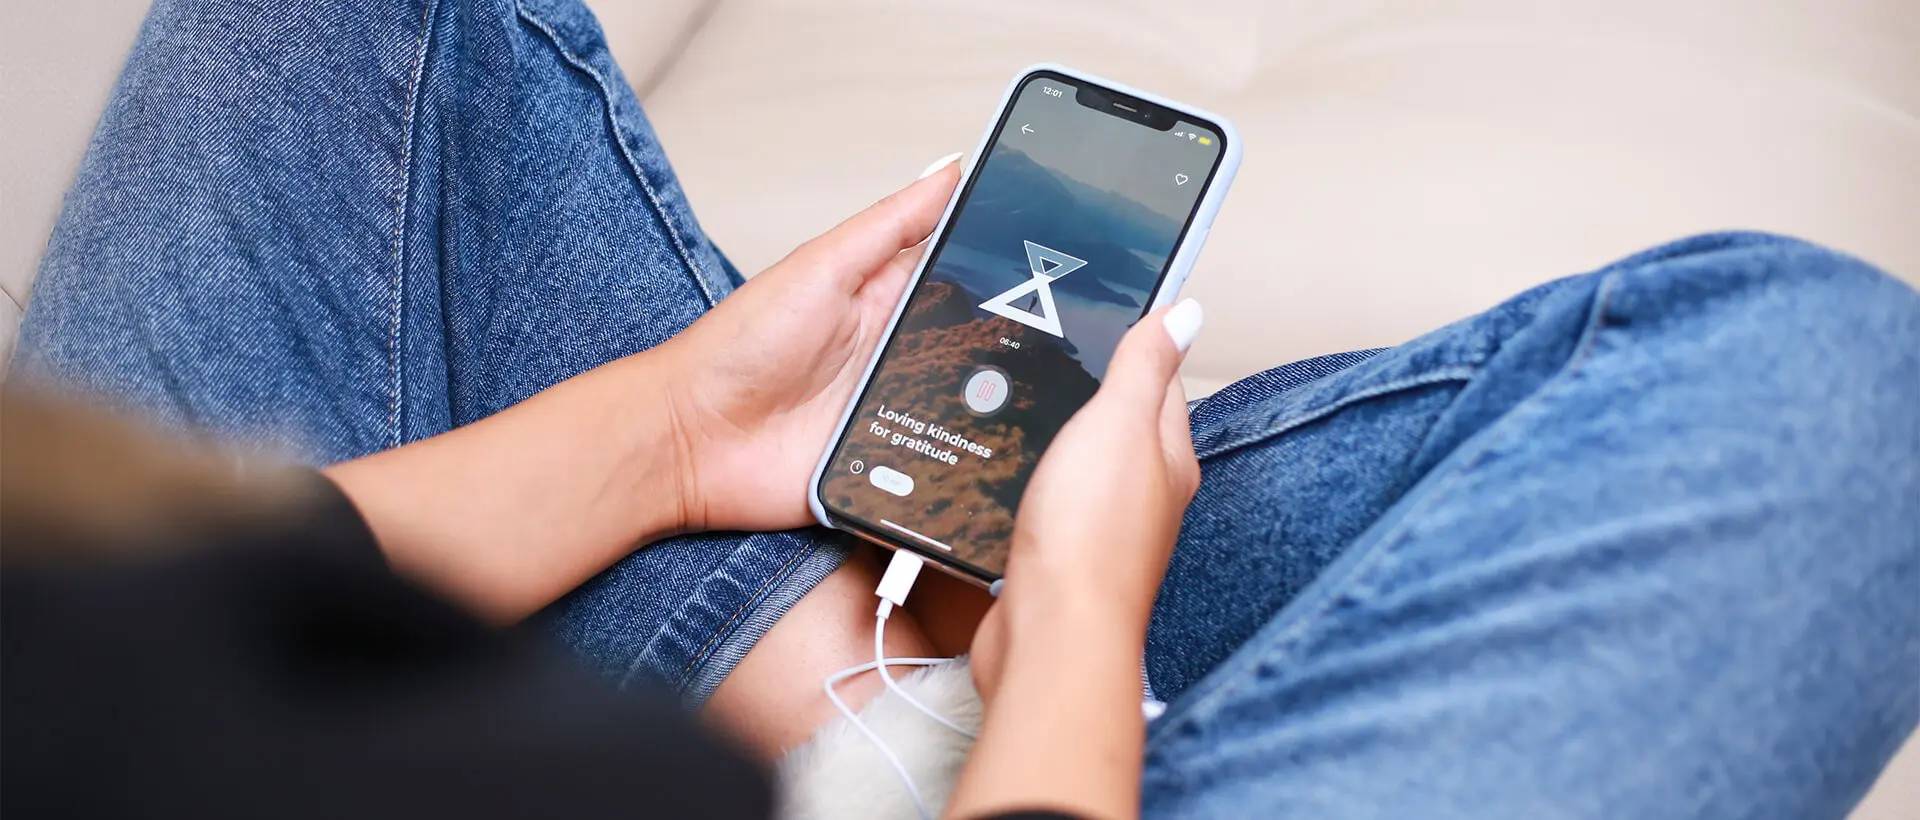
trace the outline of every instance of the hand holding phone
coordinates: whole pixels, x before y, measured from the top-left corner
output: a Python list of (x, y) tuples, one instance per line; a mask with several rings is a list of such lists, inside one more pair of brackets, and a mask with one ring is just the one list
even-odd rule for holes
[(1190, 299), (1169, 310), (1155, 311), (1130, 331), (1117, 349), (1106, 380), (1093, 399), (1063, 428), (1027, 485), (1010, 552), (1008, 582), (973, 640), (973, 673), (979, 690), (990, 701), (997, 686), (1009, 634), (1100, 629), (1127, 636), (1122, 646), (1140, 643), (1185, 512), (1198, 487), (1200, 471), (1191, 440), (1184, 393), (1176, 371), (1199, 326), (1200, 307)]
[[(651, 458), (675, 457), (663, 469), (678, 474), (683, 517), (674, 530), (776, 530), (802, 526), (810, 520), (806, 499), (822, 439), (830, 434), (896, 307), (917, 257), (900, 253), (919, 244), (933, 228), (958, 179), (955, 170), (942, 169), (903, 188), (801, 246), (736, 290), (683, 332), (653, 350), (614, 365), (641, 371), (626, 380), (651, 403), (663, 395), (672, 411), (679, 446), (671, 452), (648, 451)], [(625, 429), (624, 414), (613, 425)]]
[(1239, 161), (1239, 140), (1228, 123), (1213, 115), (1058, 66), (1042, 66), (1015, 79), (963, 185), (949, 205), (830, 446), (816, 469), (810, 503), (818, 521), (890, 547), (915, 551), (951, 573), (984, 587), (1003, 575), (1028, 480), (1065, 425), (1099, 390), (1122, 336), (1151, 309), (1170, 303), (1191, 268)]
[(1151, 314), (1124, 337), (1099, 393), (1063, 429), (1030, 481), (1010, 554), (1008, 579), (972, 642), (972, 675), (985, 704), (985, 723), (947, 808), (957, 816), (984, 816), (1032, 805), (1057, 806), (1080, 817), (1138, 816), (1143, 736), (1139, 674), (1149, 611), (1199, 475), (1176, 369), (1199, 324), (1198, 306), (1188, 301), (1170, 312)]

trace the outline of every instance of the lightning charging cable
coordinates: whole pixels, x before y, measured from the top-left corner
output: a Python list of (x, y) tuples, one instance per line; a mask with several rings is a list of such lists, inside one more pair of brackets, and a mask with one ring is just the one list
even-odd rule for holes
[(876, 747), (905, 784), (920, 816), (929, 820), (932, 816), (917, 785), (905, 765), (877, 733), (867, 726), (837, 694), (835, 687), (846, 680), (870, 670), (879, 672), (885, 686), (913, 708), (946, 728), (969, 738), (976, 735), (934, 711), (915, 698), (899, 685), (889, 672), (889, 666), (934, 666), (955, 662), (950, 658), (887, 658), (884, 653), (884, 632), (886, 623), (894, 608), (903, 604), (925, 560), (907, 550), (896, 550), (875, 592), (881, 600), (877, 610), (874, 637), (875, 660), (836, 673), (825, 680), (824, 689), (829, 700), (842, 715)]

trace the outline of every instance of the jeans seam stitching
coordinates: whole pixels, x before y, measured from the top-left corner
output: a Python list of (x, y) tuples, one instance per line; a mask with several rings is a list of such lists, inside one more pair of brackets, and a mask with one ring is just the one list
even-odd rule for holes
[(406, 226), (410, 194), (414, 123), (419, 104), (423, 77), (433, 38), (433, 18), (439, 0), (427, 0), (422, 7), (420, 41), (409, 77), (401, 129), (401, 147), (398, 180), (394, 194), (393, 269), (390, 281), (390, 315), (388, 338), (389, 388), (388, 435), (389, 447), (401, 445), (401, 421), (404, 385), (401, 361), (401, 336), (404, 302)]
[[(675, 676), (674, 685), (677, 691), (683, 687), (686, 679), (705, 657), (709, 655), (722, 639), (752, 608), (753, 602), (760, 600), (764, 592), (777, 582), (799, 561), (814, 550), (814, 545), (808, 543), (782, 563), (779, 569), (769, 575), (724, 622), (719, 625), (708, 638), (692, 655), (687, 663)], [(636, 663), (628, 669), (627, 677), (631, 678)]]
[(1326, 404), (1285, 417), (1280, 421), (1270, 423), (1265, 430), (1221, 444), (1208, 447), (1197, 456), (1203, 459), (1210, 459), (1257, 443), (1332, 414), (1353, 404), (1412, 388), (1446, 382), (1470, 380), (1477, 370), (1472, 366), (1461, 365), (1389, 382), (1361, 391), (1343, 396)]
[(753, 602), (761, 599), (762, 595), (790, 570), (800, 559), (811, 552), (814, 547), (810, 544), (789, 557), (781, 566), (758, 586), (753, 591), (746, 599), (709, 637), (696, 651), (676, 677), (675, 685), (677, 689), (682, 686), (685, 680), (706, 656), (710, 655), (729, 631), (752, 609)]
[[(1336, 604), (1354, 599), (1350, 591), (1365, 573), (1379, 571), (1382, 562), (1406, 540), (1414, 515), (1435, 503), (1463, 476), (1473, 471), (1501, 444), (1511, 438), (1508, 422), (1520, 415), (1520, 410), (1539, 401), (1579, 372), (1596, 345), (1605, 315), (1616, 288), (1618, 271), (1608, 273), (1601, 283), (1579, 344), (1562, 369), (1532, 394), (1495, 422), (1499, 434), (1478, 445), (1471, 461), (1448, 472), (1415, 510), (1410, 511), (1393, 531), (1376, 543), (1340, 581), (1342, 588), (1323, 597), (1310, 612), (1304, 613), (1268, 646), (1282, 656)], [(1246, 675), (1236, 675), (1180, 713), (1168, 717), (1166, 731), (1198, 721), (1211, 706), (1238, 691), (1246, 682)]]
[(566, 62), (592, 79), (600, 93), (610, 134), (628, 168), (681, 259), (688, 269), (690, 276), (710, 307), (717, 305), (718, 300), (707, 283), (705, 274), (666, 212), (664, 204), (632, 153), (621, 132), (615, 109), (614, 96), (605, 77), (587, 62), (571, 51), (551, 25), (521, 3), (515, 3), (516, 12), (543, 33)]

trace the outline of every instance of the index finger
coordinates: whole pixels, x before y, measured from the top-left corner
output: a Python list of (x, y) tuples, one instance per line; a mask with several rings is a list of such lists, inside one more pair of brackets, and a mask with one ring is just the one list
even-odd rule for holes
[(950, 163), (947, 167), (914, 182), (844, 221), (826, 233), (807, 242), (794, 252), (794, 259), (810, 271), (823, 266), (846, 293), (853, 294), (870, 277), (901, 251), (917, 245), (931, 233), (959, 181), (958, 163)]

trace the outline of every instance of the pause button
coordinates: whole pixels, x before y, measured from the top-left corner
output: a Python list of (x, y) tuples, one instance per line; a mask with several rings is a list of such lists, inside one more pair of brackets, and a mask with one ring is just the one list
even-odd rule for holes
[(996, 413), (1006, 404), (1010, 393), (1010, 383), (1005, 372), (993, 367), (982, 367), (974, 372), (966, 381), (963, 390), (965, 403), (969, 410), (975, 414), (984, 416)]

